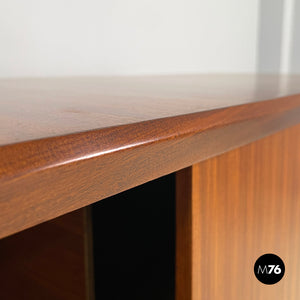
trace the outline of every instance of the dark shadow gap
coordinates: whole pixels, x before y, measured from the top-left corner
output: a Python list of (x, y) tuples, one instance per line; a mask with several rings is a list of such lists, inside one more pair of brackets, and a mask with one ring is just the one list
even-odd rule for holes
[(95, 287), (96, 299), (133, 299), (145, 300), (174, 299), (175, 293), (175, 175), (171, 174), (160, 178), (137, 187), (101, 201), (92, 206), (94, 257)]

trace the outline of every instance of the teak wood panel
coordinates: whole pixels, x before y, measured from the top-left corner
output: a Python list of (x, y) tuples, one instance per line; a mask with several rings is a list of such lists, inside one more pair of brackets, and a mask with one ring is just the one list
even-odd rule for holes
[(300, 76), (292, 75), (285, 76), (271, 75), (211, 75), (123, 77), (18, 79), (0, 79), (0, 238), (4, 237), (85, 206), (159, 177), (176, 171), (208, 158), (225, 152), (296, 124), (300, 123)]
[(143, 122), (64, 136), (31, 141), (0, 147), (0, 238), (27, 228), (90, 204), (159, 177), (176, 171), (213, 156), (250, 142), (300, 122), (300, 96), (296, 95), (290, 97), (186, 115)]
[(0, 145), (5, 145), (38, 139), (65, 135), (116, 126), (131, 124), (155, 119), (171, 117), (233, 106), (294, 95), (300, 93), (300, 75), (288, 75), (232, 74), (199, 74), (197, 75), (139, 76), (107, 77), (34, 78), (0, 79)]
[[(176, 300), (195, 300), (218, 299), (243, 300), (284, 299), (295, 300), (300, 298), (300, 287), (299, 283), (300, 273), (300, 125), (298, 125), (237, 149), (194, 165), (177, 173), (177, 218)], [(269, 286), (260, 283), (255, 277), (253, 269), (256, 259), (264, 253), (275, 253), (283, 259), (286, 268), (284, 277), (279, 283)]]
[(0, 299), (6, 300), (18, 300), (22, 299), (27, 300), (92, 300), (94, 292), (92, 285), (92, 275), (89, 252), (91, 251), (91, 247), (87, 242), (92, 238), (89, 236), (88, 223), (90, 222), (87, 210), (83, 209), (71, 213), (24, 231), (12, 236), (0, 240)]

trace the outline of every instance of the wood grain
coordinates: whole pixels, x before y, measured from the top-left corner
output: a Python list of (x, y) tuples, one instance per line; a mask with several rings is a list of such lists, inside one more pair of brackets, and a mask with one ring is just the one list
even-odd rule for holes
[[(258, 299), (285, 299), (294, 300), (299, 299), (300, 289), (298, 282), (300, 275), (300, 240), (299, 236), (300, 218), (300, 124), (263, 139), (194, 165), (177, 173), (177, 255), (176, 278), (176, 300), (229, 299)], [(286, 269), (286, 273), (280, 282), (272, 286), (265, 286), (255, 278), (253, 270), (256, 259), (264, 253), (275, 253), (283, 259)]]
[[(143, 183), (186, 167), (200, 161), (253, 141), (300, 122), (300, 95), (291, 95), (297, 91), (300, 76), (285, 77), (286, 89), (278, 89), (278, 77), (274, 76), (207, 76), (173, 77), (153, 78), (83, 79), (60, 79), (1, 81), (3, 92), (1, 99), (2, 113), (0, 137), (4, 137), (4, 145), (0, 147), (0, 238), (27, 228), (90, 204)], [(79, 114), (71, 120), (54, 122), (64, 116), (58, 113), (62, 104), (71, 104), (73, 100), (89, 110), (103, 111), (105, 118), (91, 117), (94, 123), (85, 128), (85, 118)], [(20, 126), (13, 124), (8, 129), (5, 116), (20, 119)], [(23, 117), (29, 118), (34, 125), (31, 129), (23, 125)], [(270, 95), (276, 97), (286, 95), (284, 97), (266, 101), (258, 101)], [(221, 84), (219, 89), (208, 92), (207, 88)], [(124, 100), (113, 101), (114, 92)], [(46, 124), (47, 129), (41, 136), (39, 129)], [(154, 98), (164, 100), (150, 104)], [(17, 136), (16, 140), (6, 138), (6, 136)], [(50, 105), (45, 104), (46, 99)]]
[(91, 299), (91, 291), (87, 291), (86, 278), (89, 275), (85, 268), (85, 254), (88, 252), (84, 248), (86, 232), (84, 218), (84, 211), (80, 210), (37, 226), (12, 236), (0, 240), (0, 299), (49, 300), (67, 300), (72, 299), (76, 300)]
[(300, 76), (295, 76), (228, 74), (219, 75), (215, 74), (207, 75), (153, 76), (138, 77), (134, 76), (124, 77), (43, 78), (25, 79), (0, 79), (0, 145), (4, 145), (31, 140), (58, 136), (104, 128), (135, 123), (154, 119), (170, 117), (259, 101), (278, 98), (300, 93)]
[(300, 96), (291, 97), (216, 110), (156, 120), (70, 135), (32, 141), (4, 146), (0, 148), (0, 238), (90, 204), (143, 183), (186, 167), (200, 161), (250, 142), (282, 129), (300, 122)]

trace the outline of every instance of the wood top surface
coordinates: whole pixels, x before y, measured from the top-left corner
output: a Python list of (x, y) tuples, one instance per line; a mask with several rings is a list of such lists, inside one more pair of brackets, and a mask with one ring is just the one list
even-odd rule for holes
[(300, 93), (300, 76), (254, 75), (240, 75), (198, 75), (176, 76), (118, 77), (26, 79), (14, 79), (0, 80), (0, 145), (4, 145), (31, 140), (69, 134), (144, 121), (187, 114), (282, 97)]
[(300, 123), (300, 76), (252, 75), (189, 75), (181, 76), (34, 79), (14, 79), (0, 80), (0, 238), (85, 206), (148, 181), (173, 172), (294, 125)]

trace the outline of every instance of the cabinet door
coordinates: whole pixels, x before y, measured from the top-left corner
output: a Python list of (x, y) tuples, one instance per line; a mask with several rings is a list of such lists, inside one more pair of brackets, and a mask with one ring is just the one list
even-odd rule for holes
[[(211, 300), (284, 299), (295, 300), (300, 298), (300, 287), (299, 283), (300, 273), (300, 126), (298, 125), (263, 139), (194, 165), (177, 173), (176, 182), (177, 187), (176, 222), (177, 233), (176, 240), (176, 300), (182, 300)], [(273, 253), (281, 257), (285, 265), (285, 276), (275, 285), (266, 285), (258, 281), (254, 274), (254, 264), (258, 257), (266, 253)]]

